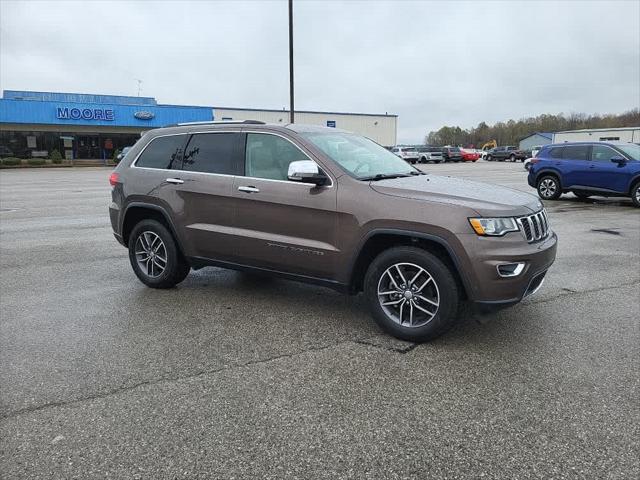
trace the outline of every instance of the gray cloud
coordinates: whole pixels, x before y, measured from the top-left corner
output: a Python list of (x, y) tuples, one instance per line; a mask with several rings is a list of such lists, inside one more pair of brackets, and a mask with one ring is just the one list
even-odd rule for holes
[[(399, 113), (399, 141), (419, 142), (427, 132), (448, 123), (470, 128), (482, 120), (492, 122), (546, 113), (571, 112), (618, 112), (640, 106), (640, 2), (587, 1), (543, 2), (295, 1), (296, 105), (302, 109)], [(142, 95), (154, 96), (162, 103), (283, 108), (288, 102), (287, 2), (281, 1), (50, 2), (0, 1), (0, 88), (13, 89), (136, 94), (136, 78), (144, 79)]]

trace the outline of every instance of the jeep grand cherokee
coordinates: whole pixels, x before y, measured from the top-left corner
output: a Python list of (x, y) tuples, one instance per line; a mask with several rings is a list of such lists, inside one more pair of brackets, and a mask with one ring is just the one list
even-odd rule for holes
[(454, 324), (460, 302), (469, 301), (480, 307), (497, 308), (515, 304), (538, 289), (555, 257), (557, 240), (540, 201), (532, 195), (501, 187), (424, 173), (367, 138), (333, 128), (297, 125), (276, 126), (249, 121), (234, 123), (189, 124), (147, 131), (109, 177), (113, 187), (110, 217), (116, 239), (128, 248), (130, 262), (137, 277), (151, 288), (170, 288), (183, 281), (191, 269), (213, 266), (261, 272), (326, 286), (348, 293), (364, 292), (374, 320), (391, 335), (411, 341), (424, 341), (440, 335)]

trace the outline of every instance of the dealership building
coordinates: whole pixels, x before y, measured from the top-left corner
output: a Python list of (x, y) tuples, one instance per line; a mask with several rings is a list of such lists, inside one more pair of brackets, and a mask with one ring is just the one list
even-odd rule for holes
[[(56, 148), (66, 159), (88, 159), (103, 160), (112, 157), (114, 151), (134, 144), (141, 134), (149, 129), (182, 123), (218, 120), (225, 121), (252, 119), (278, 124), (288, 124), (289, 115), (286, 110), (267, 110), (236, 108), (219, 108), (212, 106), (192, 106), (159, 104), (153, 97), (142, 97), (71, 93), (40, 92), (5, 90), (0, 101), (0, 155), (24, 158), (49, 156)], [(385, 146), (395, 145), (397, 133), (397, 115), (381, 115), (352, 113), (296, 111), (296, 122), (346, 129), (366, 136)]]

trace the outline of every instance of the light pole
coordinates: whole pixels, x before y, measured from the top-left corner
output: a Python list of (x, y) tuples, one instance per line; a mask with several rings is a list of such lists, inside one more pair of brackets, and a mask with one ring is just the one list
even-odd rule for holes
[(289, 66), (290, 88), (290, 123), (294, 123), (294, 81), (293, 58), (293, 0), (288, 0), (289, 29)]

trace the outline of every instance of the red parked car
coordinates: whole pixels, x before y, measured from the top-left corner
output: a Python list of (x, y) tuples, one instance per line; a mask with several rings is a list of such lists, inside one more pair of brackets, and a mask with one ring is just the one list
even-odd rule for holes
[(462, 156), (463, 161), (470, 161), (474, 162), (478, 160), (480, 158), (480, 154), (479, 154), (474, 151), (462, 149), (460, 149)]

